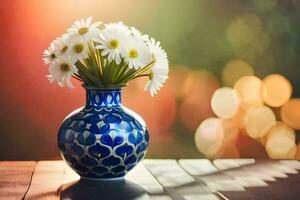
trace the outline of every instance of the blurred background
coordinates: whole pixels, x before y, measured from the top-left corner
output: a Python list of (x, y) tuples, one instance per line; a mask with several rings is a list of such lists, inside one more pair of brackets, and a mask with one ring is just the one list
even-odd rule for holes
[[(42, 53), (52, 40), (63, 33), (75, 20), (90, 16), (105, 23), (119, 21), (135, 27), (161, 41), (162, 46), (168, 54), (170, 62), (170, 78), (160, 92), (153, 98), (143, 90), (146, 80), (141, 79), (130, 83), (123, 93), (123, 101), (125, 105), (141, 115), (149, 126), (151, 139), (147, 158), (200, 158), (204, 156), (195, 146), (194, 135), (197, 128), (203, 120), (214, 116), (211, 106), (211, 99), (215, 90), (224, 86), (232, 87), (239, 78), (245, 75), (255, 75), (261, 79), (270, 74), (280, 74), (287, 78), (293, 87), (292, 98), (300, 97), (300, 22), (300, 1), (294, 0), (200, 0), (163, 0), (121, 0), (117, 1), (99, 0), (17, 0), (13, 1), (3, 0), (0, 7), (0, 84), (0, 160), (19, 160), (56, 159), (60, 158), (56, 142), (57, 131), (61, 122), (67, 114), (84, 104), (85, 96), (79, 82), (74, 81), (77, 89), (61, 88), (54, 84), (50, 84), (47, 79), (47, 67), (42, 64)], [(214, 157), (245, 157), (264, 158), (268, 157), (263, 142), (238, 131), (233, 142), (220, 154)], [(286, 112), (297, 118), (290, 125), (297, 131), (300, 113), (299, 100), (295, 98), (295, 103)], [(279, 107), (271, 108), (280, 121)], [(296, 133), (296, 143), (300, 135)]]

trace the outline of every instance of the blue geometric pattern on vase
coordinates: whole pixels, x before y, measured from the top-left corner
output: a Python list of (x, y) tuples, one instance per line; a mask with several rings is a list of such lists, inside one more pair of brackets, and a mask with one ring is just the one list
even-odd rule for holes
[(121, 177), (134, 167), (138, 162), (144, 158), (149, 142), (149, 135), (148, 130), (142, 118), (132, 111), (121, 105), (121, 89), (107, 90), (86, 89), (86, 103), (85, 107), (73, 111), (63, 122), (59, 130), (58, 137), (58, 145), (62, 156), (66, 161), (81, 177), (88, 178), (101, 178), (105, 179)]

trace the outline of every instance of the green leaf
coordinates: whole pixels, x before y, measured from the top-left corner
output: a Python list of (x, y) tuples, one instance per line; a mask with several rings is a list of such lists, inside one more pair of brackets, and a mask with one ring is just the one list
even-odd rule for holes
[(75, 64), (76, 68), (77, 67), (80, 77), (82, 77), (82, 79), (86, 81), (84, 82), (88, 85), (102, 85), (98, 78), (96, 77), (95, 76), (93, 72), (92, 74), (89, 70), (88, 66), (84, 65), (82, 62), (78, 61)]

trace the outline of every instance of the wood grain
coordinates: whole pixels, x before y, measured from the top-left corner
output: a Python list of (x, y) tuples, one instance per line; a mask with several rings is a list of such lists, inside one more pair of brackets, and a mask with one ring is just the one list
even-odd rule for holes
[(175, 160), (148, 160), (141, 163), (126, 176), (125, 180), (116, 182), (102, 181), (91, 181), (79, 180), (79, 176), (69, 168), (64, 161), (52, 161), (0, 162), (0, 200), (15, 200), (23, 199), (56, 200), (61, 199), (70, 200), (93, 199), (98, 200), (123, 199), (127, 199), (184, 200), (207, 200), (228, 199), (232, 200), (247, 199), (280, 200), (285, 199), (294, 200), (298, 200), (300, 195), (300, 191), (297, 186), (300, 184), (300, 161), (283, 161), (258, 160), (253, 163), (253, 160), (217, 160), (213, 162), (214, 166), (208, 160), (180, 160), (179, 163)]
[(163, 188), (159, 183), (150, 173), (144, 166), (142, 162), (141, 162), (131, 171), (127, 174), (124, 180), (114, 181), (88, 181), (84, 180), (74, 181), (63, 185), (61, 192), (61, 199), (64, 200), (83, 200), (81, 199), (97, 200), (101, 197), (101, 200), (124, 199), (125, 200), (140, 199), (171, 200), (168, 194), (166, 194)]
[(36, 163), (35, 161), (15, 161), (11, 162), (3, 161), (1, 162), (0, 163), (0, 199), (11, 200), (18, 200), (22, 199), (25, 195), (29, 187), (31, 179)]
[(30, 187), (24, 199), (31, 200), (35, 199), (44, 200), (59, 200), (61, 195), (61, 191), (63, 184), (69, 182), (78, 180), (79, 176), (72, 172), (64, 162), (65, 161), (39, 161), (36, 166)]

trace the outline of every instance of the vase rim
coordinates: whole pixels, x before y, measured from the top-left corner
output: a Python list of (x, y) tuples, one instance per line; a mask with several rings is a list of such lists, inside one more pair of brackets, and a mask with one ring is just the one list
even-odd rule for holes
[(101, 87), (97, 86), (98, 87), (93, 86), (89, 86), (84, 84), (82, 84), (83, 85), (81, 86), (87, 90), (92, 90), (103, 91), (107, 91), (120, 90), (128, 84), (118, 85), (109, 85)]

